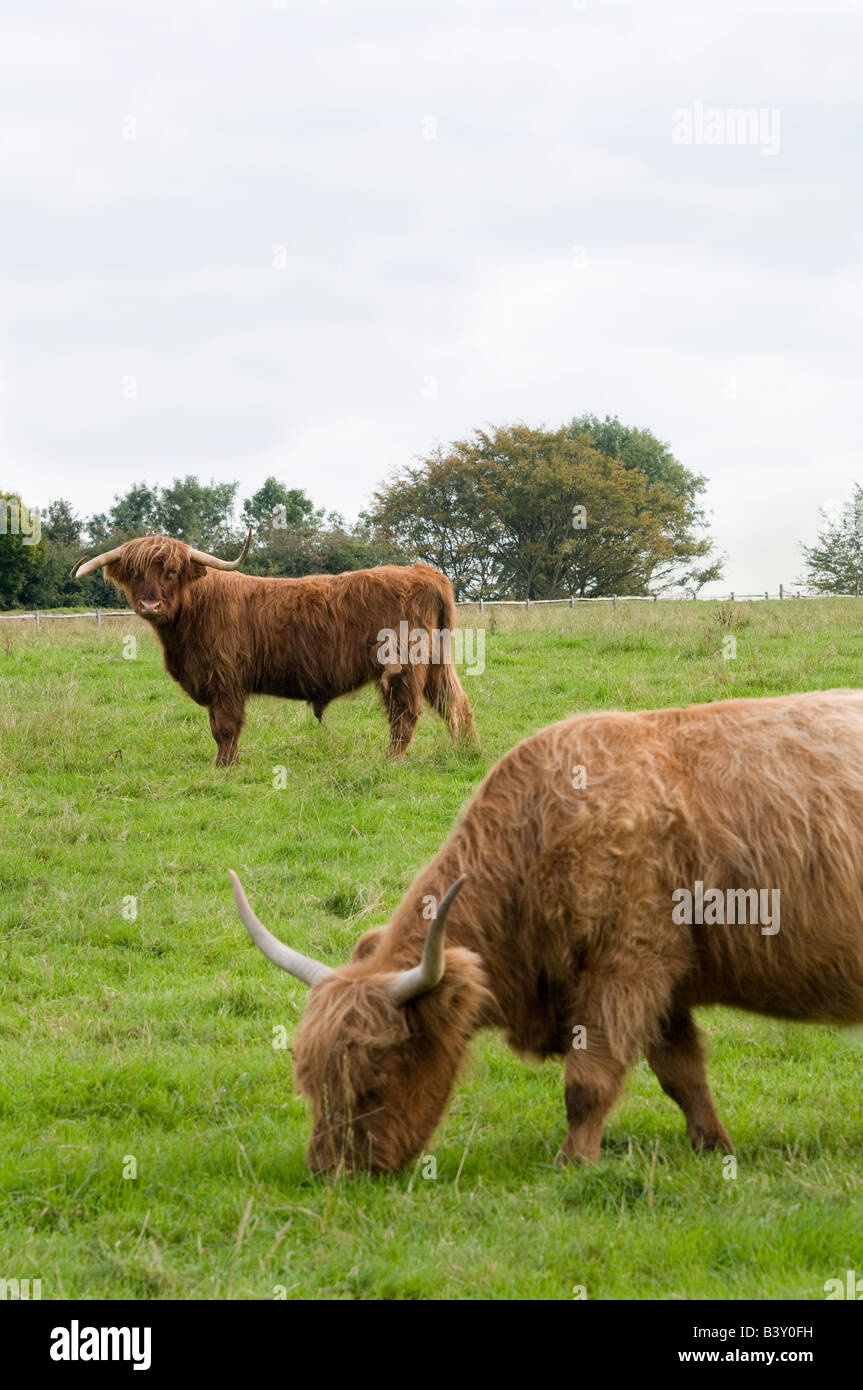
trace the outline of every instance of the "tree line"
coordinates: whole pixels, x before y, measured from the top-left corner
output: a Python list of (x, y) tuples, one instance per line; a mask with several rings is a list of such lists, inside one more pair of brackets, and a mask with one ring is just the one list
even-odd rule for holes
[(315, 505), (306, 492), (271, 477), (250, 497), (240, 500), (238, 482), (204, 482), (190, 475), (161, 488), (137, 482), (106, 511), (81, 519), (66, 499), (52, 500), (38, 517), (39, 538), (25, 533), (26, 499), (0, 488), (0, 608), (103, 606), (121, 602), (98, 573), (78, 582), (68, 579), (69, 570), (81, 554), (107, 550), (141, 534), (164, 533), (222, 557), (237, 552), (250, 525), (254, 542), (244, 569), (253, 574), (295, 577), (422, 560), (446, 572), (459, 599), (591, 597), (676, 591), (691, 594), (723, 574), (699, 503), (707, 479), (685, 468), (650, 430), (624, 426), (617, 418), (584, 415), (553, 431), (520, 424), (480, 430), (399, 470), (373, 492), (370, 505), (352, 521)]

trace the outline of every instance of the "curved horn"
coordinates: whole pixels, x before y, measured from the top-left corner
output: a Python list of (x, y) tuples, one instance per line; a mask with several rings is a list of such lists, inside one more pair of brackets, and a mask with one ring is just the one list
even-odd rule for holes
[(232, 869), (229, 873), (239, 914), (251, 938), (269, 960), (310, 987), (333, 973), (332, 968), (308, 957), (284, 944), (271, 934), (252, 911), (240, 882)]
[(238, 558), (232, 561), (223, 560), (198, 550), (190, 549), (190, 558), (206, 566), (221, 570), (234, 570), (239, 568), (248, 556), (252, 538), (252, 528), (250, 527), (242, 550)]
[(391, 984), (391, 998), (395, 1004), (402, 1005), (428, 991), (438, 984), (444, 973), (444, 953), (446, 920), (452, 903), (466, 881), (466, 876), (462, 875), (450, 887), (441, 899), (427, 933), (420, 964), (416, 967), (400, 972)]
[(123, 547), (118, 547), (88, 560), (85, 555), (78, 560), (70, 572), (70, 578), (82, 578), (99, 568), (101, 568), (116, 559), (120, 554)]

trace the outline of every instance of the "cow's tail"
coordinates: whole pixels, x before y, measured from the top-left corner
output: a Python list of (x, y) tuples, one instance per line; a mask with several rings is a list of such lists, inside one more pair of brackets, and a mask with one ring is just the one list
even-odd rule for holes
[(439, 662), (430, 668), (427, 695), (432, 705), (448, 725), (452, 738), (476, 744), (478, 740), (471, 706), (458, 678), (453, 658), (453, 647), (456, 625), (456, 608), (452, 585), (444, 575), (440, 577), (438, 625), (441, 636), (439, 651)]

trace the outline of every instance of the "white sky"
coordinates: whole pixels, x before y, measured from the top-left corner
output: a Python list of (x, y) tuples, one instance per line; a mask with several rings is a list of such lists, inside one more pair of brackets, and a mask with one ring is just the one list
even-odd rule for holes
[[(181, 473), (239, 481), (246, 497), (271, 473), (351, 517), (392, 469), (478, 426), (517, 421), (555, 426), (586, 410), (653, 429), (688, 467), (708, 475), (712, 528), (729, 561), (722, 593), (789, 586), (802, 571), (799, 542), (814, 540), (821, 508), (863, 480), (860, 341), (863, 304), (862, 5), (859, 0), (727, 0), (721, 5), (603, 0), (391, 0), (387, 3), (275, 0), (8, 1), (0, 45), (0, 376), (0, 482), (36, 506), (62, 494), (83, 514), (104, 509), (135, 480), (164, 483)], [(675, 143), (673, 112), (763, 108), (769, 137), (746, 144)]]

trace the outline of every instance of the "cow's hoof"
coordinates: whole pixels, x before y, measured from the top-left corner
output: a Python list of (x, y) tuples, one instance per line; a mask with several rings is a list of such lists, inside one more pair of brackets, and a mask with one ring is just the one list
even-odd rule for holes
[(555, 1157), (555, 1168), (562, 1169), (571, 1165), (592, 1165), (599, 1162), (600, 1154), (598, 1150), (594, 1153), (588, 1154), (577, 1149), (566, 1141)]
[(715, 1129), (706, 1130), (699, 1127), (688, 1130), (688, 1137), (694, 1150), (699, 1151), (718, 1151), (728, 1154), (734, 1153), (734, 1147), (730, 1137), (722, 1126)]

